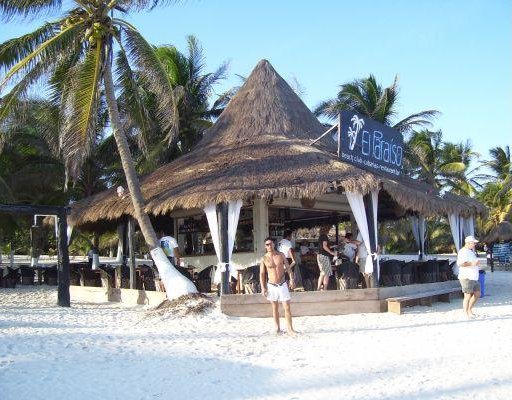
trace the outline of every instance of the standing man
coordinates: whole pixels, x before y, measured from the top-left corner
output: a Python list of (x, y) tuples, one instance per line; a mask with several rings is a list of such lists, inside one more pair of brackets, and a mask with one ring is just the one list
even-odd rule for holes
[(473, 236), (467, 236), (465, 239), (465, 245), (459, 251), (457, 257), (457, 265), (459, 268), (458, 276), (464, 296), (463, 305), (463, 310), (469, 318), (475, 317), (472, 310), (474, 305), (480, 296), (481, 290), (479, 280), (479, 261), (475, 252), (475, 247), (478, 242)]
[(294, 268), (296, 264), (296, 257), (294, 249), (291, 240), (292, 230), (285, 230), (284, 233), (283, 238), (278, 244), (278, 251), (284, 254), (287, 260), (289, 265), (293, 275), (287, 276), (289, 275), (285, 272), (286, 280), (289, 281), (291, 276), (295, 278), (294, 273)]
[[(260, 264), (260, 280), (263, 296), (267, 298), (272, 304), (273, 317), (276, 329), (276, 333), (280, 333), (279, 300), (283, 305), (288, 328), (288, 334), (292, 335), (296, 334), (292, 326), (292, 317), (290, 307), (290, 294), (288, 289), (288, 285), (285, 279), (285, 269), (290, 275), (290, 287), (294, 288), (294, 278), (290, 267), (284, 255), (274, 249), (274, 244), (271, 238), (269, 237), (265, 239), (265, 245), (266, 253), (263, 257)], [(268, 273), (268, 282), (265, 280)]]
[(165, 232), (161, 232), (161, 237), (159, 241), (160, 245), (170, 262), (175, 266), (180, 266), (180, 254), (177, 240), (173, 237), (169, 235)]
[(329, 243), (328, 233), (331, 227), (329, 225), (325, 225), (320, 228), (320, 233), (318, 245), (319, 249), (317, 256), (317, 262), (319, 267), (320, 273), (318, 280), (317, 290), (326, 290), (328, 289), (329, 278), (332, 274), (332, 270), (331, 257), (335, 257), (335, 253), (331, 249)]

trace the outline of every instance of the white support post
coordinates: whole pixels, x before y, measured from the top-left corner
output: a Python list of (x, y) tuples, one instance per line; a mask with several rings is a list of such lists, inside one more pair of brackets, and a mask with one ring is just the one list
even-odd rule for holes
[(253, 209), (253, 216), (254, 254), (261, 254), (264, 250), (264, 244), (265, 238), (269, 235), (268, 214), (268, 208), (267, 203), (265, 199), (255, 199)]

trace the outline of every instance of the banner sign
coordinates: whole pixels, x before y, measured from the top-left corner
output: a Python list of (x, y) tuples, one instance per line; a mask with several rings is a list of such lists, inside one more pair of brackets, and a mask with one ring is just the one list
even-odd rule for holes
[(344, 161), (361, 168), (373, 170), (396, 177), (401, 175), (403, 163), (404, 147), (402, 134), (396, 130), (371, 119), (353, 112), (346, 111), (341, 113), (341, 147), (340, 158)]

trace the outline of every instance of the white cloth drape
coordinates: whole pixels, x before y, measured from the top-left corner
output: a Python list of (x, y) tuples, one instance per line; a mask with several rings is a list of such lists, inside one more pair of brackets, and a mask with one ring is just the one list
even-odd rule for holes
[(425, 254), (425, 246), (427, 229), (426, 228), (426, 222), (424, 216), (410, 216), (409, 219), (411, 223), (412, 232), (419, 251), (420, 255)]
[(70, 243), (73, 230), (73, 226), (68, 225), (67, 228), (67, 242), (69, 246)]
[[(376, 257), (377, 254), (371, 253), (370, 239), (369, 232), (363, 198), (362, 194), (355, 192), (346, 192), (346, 195), (360, 233), (369, 256), (367, 257), (365, 267), (365, 273), (373, 273), (373, 262), (372, 257)], [(374, 226), (377, 226), (376, 220), (377, 216), (376, 208), (378, 199), (378, 192), (372, 192), (372, 206), (374, 213)], [(377, 232), (375, 234), (377, 240)]]
[(462, 229), (463, 235), (461, 235), (465, 237), (468, 236), (474, 236), (474, 217), (472, 216), (467, 217), (469, 218), (462, 218)]
[(455, 213), (451, 214), (449, 214), (448, 217), (450, 227), (452, 235), (457, 252), (460, 250), (461, 246), (461, 227), (459, 214)]
[(229, 255), (229, 261), (231, 265), (231, 259), (234, 247), (235, 240), (238, 223), (242, 204), (242, 200), (238, 200), (234, 201), (230, 201), (228, 209), (228, 233)]
[(125, 252), (124, 245), (124, 236), (125, 224), (119, 224), (117, 227), (118, 241), (116, 258), (116, 262), (121, 263), (123, 262), (123, 256)]
[[(375, 242), (376, 246), (378, 246), (378, 220), (377, 216), (378, 208), (378, 196), (379, 190), (373, 190), (371, 193), (372, 198), (373, 214), (373, 224), (374, 228)], [(380, 263), (378, 253), (377, 251), (373, 256), (376, 260), (377, 268), (377, 279), (379, 279), (380, 275)], [(365, 266), (365, 271), (366, 269), (366, 264)], [(372, 268), (373, 270), (373, 265)]]
[[(218, 263), (214, 276), (214, 284), (217, 284), (221, 282), (221, 275), (225, 270), (226, 264), (221, 262), (219, 230), (219, 223), (217, 215), (216, 205), (210, 202), (204, 209), (207, 219), (217, 257)], [(230, 275), (237, 279), (237, 272), (231, 262), (235, 239), (242, 201), (240, 199), (235, 201), (229, 201), (228, 206), (228, 237), (229, 263)]]
[(217, 258), (217, 267), (215, 271), (214, 280), (215, 285), (221, 282), (221, 272), (225, 269), (225, 265), (221, 265), (220, 259), (221, 255), (220, 253), (219, 230), (217, 214), (216, 205), (210, 202), (204, 209), (207, 219), (215, 251)]
[[(457, 253), (461, 247), (461, 221), (458, 213), (453, 213), (448, 215), (449, 224), (456, 249)], [(453, 271), (455, 275), (458, 275), (458, 267), (456, 262), (453, 267)]]
[(416, 216), (410, 216), (409, 219), (411, 226), (412, 231), (415, 242), (419, 250), (420, 248), (421, 250), (420, 243), (419, 224), (419, 218)]

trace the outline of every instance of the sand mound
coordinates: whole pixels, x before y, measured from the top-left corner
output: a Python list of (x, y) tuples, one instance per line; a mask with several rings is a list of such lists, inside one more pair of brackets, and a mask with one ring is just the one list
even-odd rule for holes
[(215, 301), (213, 297), (200, 293), (192, 294), (181, 296), (173, 300), (166, 300), (155, 308), (147, 311), (145, 316), (150, 318), (153, 317), (182, 317), (190, 315), (198, 315), (208, 313), (215, 305)]

